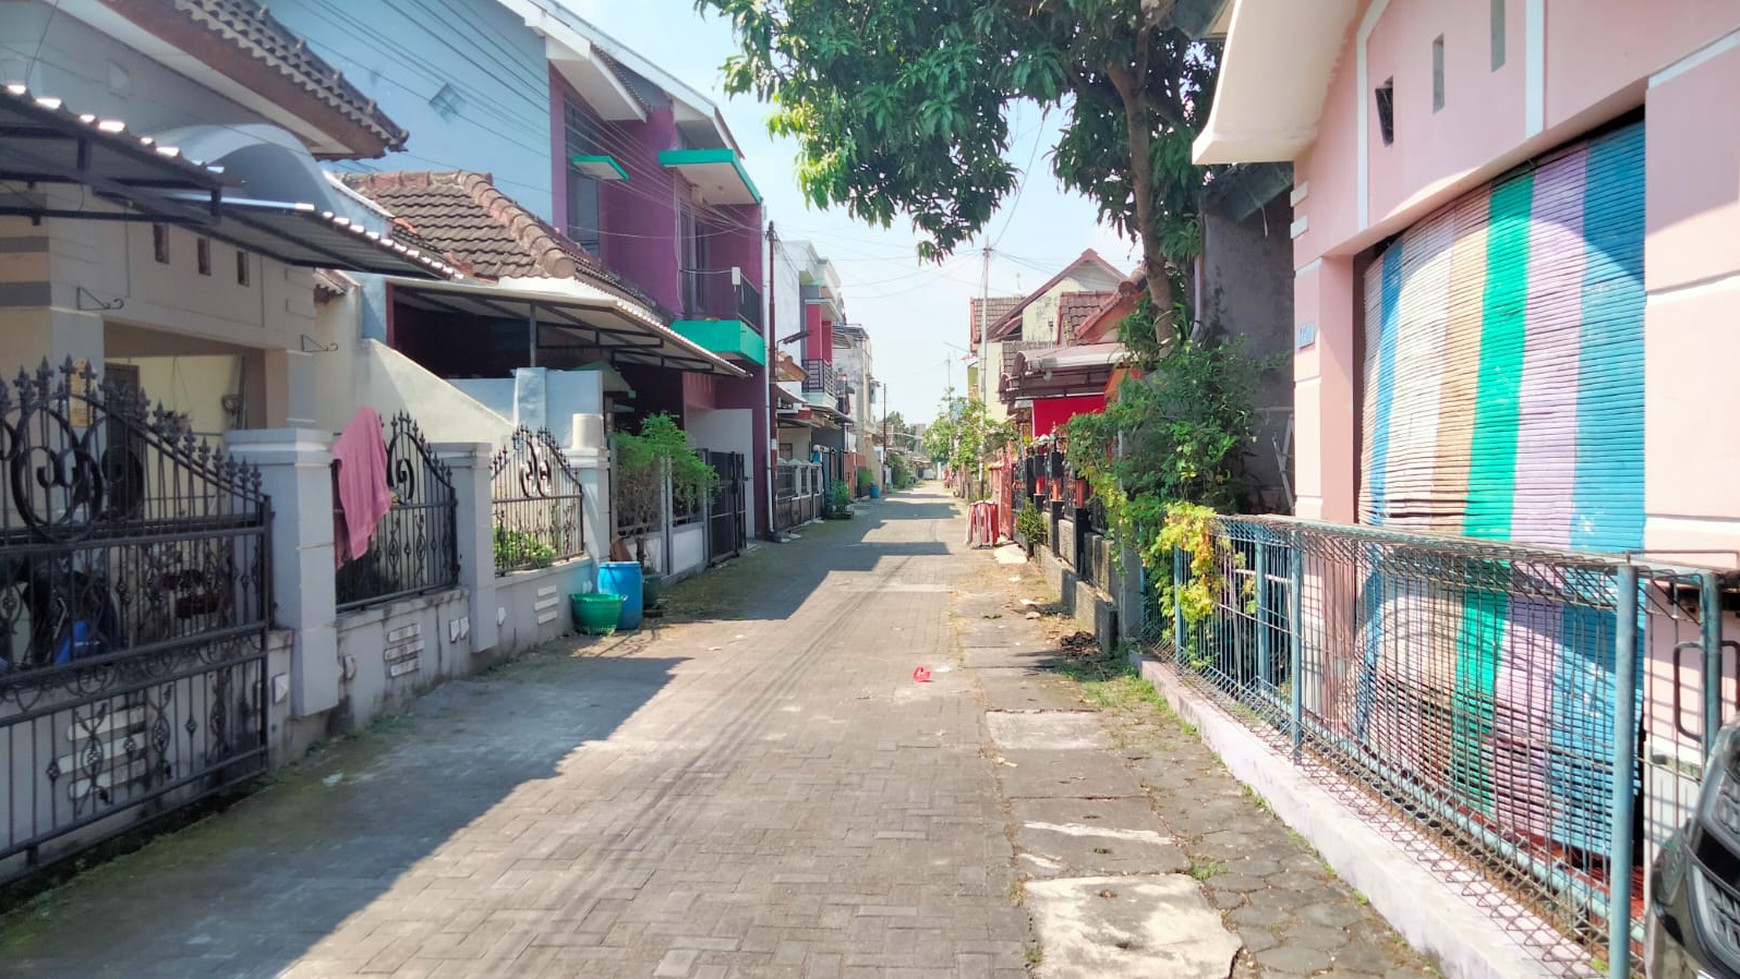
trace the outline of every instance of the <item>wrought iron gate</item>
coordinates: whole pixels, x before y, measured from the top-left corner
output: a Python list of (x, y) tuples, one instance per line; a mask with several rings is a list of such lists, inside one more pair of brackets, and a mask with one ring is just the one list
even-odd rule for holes
[(521, 425), (491, 460), (494, 556), (496, 574), (546, 567), (584, 554), (583, 497), (579, 476), (566, 460), (564, 451), (548, 430), (533, 431)]
[(740, 552), (746, 542), (746, 499), (743, 454), (706, 450), (706, 459), (719, 476), (708, 510), (707, 557), (709, 563), (733, 556)]
[[(379, 521), (373, 542), (360, 558), (348, 561), (336, 571), (335, 586), (338, 612), (344, 613), (400, 599), (456, 587), (459, 581), (457, 498), (449, 466), (437, 456), (414, 419), (402, 411), (383, 423), (388, 485), (393, 501), (388, 513)], [(345, 532), (344, 511), (337, 501), (337, 462), (333, 463), (335, 528), (342, 538)]]
[(70, 363), (0, 382), (0, 462), (7, 474), (0, 509), (0, 819), (0, 882), (13, 878), (261, 772), (266, 762), (265, 638), (270, 622), (268, 506), (257, 471), (187, 432), (178, 416), (148, 407), (138, 389), (99, 385), (94, 374)]

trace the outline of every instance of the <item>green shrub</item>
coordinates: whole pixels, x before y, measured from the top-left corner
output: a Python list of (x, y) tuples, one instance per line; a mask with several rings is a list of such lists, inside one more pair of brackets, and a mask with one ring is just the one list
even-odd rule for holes
[(844, 481), (834, 481), (829, 487), (824, 500), (823, 517), (830, 520), (849, 519), (851, 515), (850, 505), (851, 501), (851, 493)]
[(1021, 510), (1017, 515), (1015, 522), (1016, 531), (1023, 537), (1031, 548), (1045, 545), (1048, 539), (1049, 521), (1046, 516), (1039, 508), (1031, 506)]
[(539, 569), (549, 567), (554, 563), (556, 552), (554, 547), (539, 540), (533, 535), (497, 525), (494, 529), (494, 542), (493, 547), (495, 566), (499, 569)]

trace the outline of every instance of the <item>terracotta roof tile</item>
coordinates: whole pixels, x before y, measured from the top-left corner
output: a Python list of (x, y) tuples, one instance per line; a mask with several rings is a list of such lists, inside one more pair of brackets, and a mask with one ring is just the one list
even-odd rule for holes
[(1047, 293), (1073, 271), (1085, 265), (1096, 265), (1120, 279), (1124, 278), (1124, 274), (1098, 255), (1092, 248), (1086, 250), (1056, 275), (1023, 298), (999, 320), (993, 322), (989, 332), (993, 340), (1002, 339), (1020, 335), (1020, 313), (1031, 303)]
[(580, 246), (497, 189), (488, 174), (468, 172), (389, 172), (342, 175), (345, 184), (393, 214), (395, 227), (423, 239), (449, 255), (452, 261), (468, 274), (487, 279), (545, 277), (579, 279), (654, 310), (668, 322), (671, 314), (595, 259)]
[(1109, 299), (1118, 293), (1111, 290), (1100, 290), (1100, 292), (1067, 292), (1058, 298), (1058, 316), (1066, 329), (1074, 329), (1084, 322)]
[(976, 345), (980, 336), (981, 321), (987, 328), (1001, 320), (1022, 303), (1023, 297), (1019, 295), (989, 297), (983, 301), (985, 312), (982, 322), (980, 316), (981, 299), (976, 298), (970, 299), (969, 320), (969, 335), (972, 343)]
[[(402, 149), (409, 134), (381, 111), (375, 103), (308, 47), (307, 42), (273, 17), (265, 6), (253, 0), (105, 0), (117, 12), (178, 47), (192, 46), (194, 57), (213, 58), (225, 43), (245, 58), (237, 59), (218, 58), (213, 67), (242, 83), (258, 89), (258, 78), (238, 77), (237, 65), (253, 64), (286, 81), (380, 142), (382, 151)], [(206, 40), (221, 42), (216, 48), (205, 45)]]

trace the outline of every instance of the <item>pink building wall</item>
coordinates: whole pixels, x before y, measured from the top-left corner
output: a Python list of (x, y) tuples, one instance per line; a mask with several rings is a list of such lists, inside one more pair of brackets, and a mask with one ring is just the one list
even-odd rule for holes
[[(689, 192), (686, 180), (659, 165), (658, 152), (677, 146), (677, 130), (671, 108), (648, 109), (646, 122), (605, 122), (593, 117), (594, 124), (599, 127), (601, 147), (630, 175), (627, 181), (605, 183), (600, 198), (602, 242), (600, 259), (663, 306), (680, 309), (678, 200)], [(585, 108), (584, 101), (555, 69), (551, 69), (554, 202), (559, 226), (567, 219), (567, 155), (565, 149), (565, 102)]]
[[(604, 184), (600, 197), (601, 262), (680, 317), (683, 307), (680, 205), (692, 197), (691, 185), (680, 174), (659, 164), (658, 153), (681, 145), (673, 111), (669, 106), (648, 108), (646, 121), (606, 122), (592, 115), (601, 149), (615, 159), (629, 179)], [(680, 399), (684, 410), (751, 409), (751, 458), (745, 461), (753, 473), (755, 526), (764, 524), (770, 481), (768, 393), (765, 369), (755, 369), (748, 378), (728, 378), (691, 373), (682, 373), (669, 394)], [(710, 216), (705, 208), (695, 209), (705, 238), (706, 264), (713, 269), (739, 267), (755, 289), (761, 292), (765, 270), (761, 205), (723, 206)], [(584, 101), (557, 71), (550, 69), (552, 158), (555, 212), (560, 225), (567, 216), (567, 155), (565, 147), (565, 105), (571, 103), (590, 113)]]
[(803, 341), (803, 359), (817, 359), (832, 363), (833, 357), (832, 332), (832, 321), (825, 317), (821, 304), (805, 304), (805, 326), (806, 330)]
[[(1646, 544), (1652, 548), (1740, 549), (1740, 497), (1726, 490), (1740, 471), (1740, 424), (1727, 417), (1724, 380), (1739, 361), (1740, 239), (1740, 115), (1711, 109), (1726, 104), (1740, 85), (1740, 5), (1722, 0), (1675, 2), (1671, 17), (1657, 6), (1626, 0), (1512, 0), (1506, 6), (1506, 63), (1492, 69), (1490, 4), (1441, 0), (1372, 0), (1348, 30), (1317, 126), (1317, 141), (1295, 160), (1295, 323), (1316, 337), (1295, 353), (1297, 509), (1301, 516), (1351, 522), (1357, 495), (1362, 300), (1356, 266), (1371, 245), (1518, 164), (1641, 107), (1646, 123), (1646, 510)], [(1382, 144), (1372, 89), (1390, 77), (1395, 83), (1395, 142)], [(1445, 42), (1445, 106), (1433, 111), (1432, 45), (1441, 34)]]

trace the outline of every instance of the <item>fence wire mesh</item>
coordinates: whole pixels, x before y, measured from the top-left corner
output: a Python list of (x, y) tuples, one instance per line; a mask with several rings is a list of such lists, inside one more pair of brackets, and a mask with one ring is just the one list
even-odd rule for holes
[[(1190, 622), (1176, 590), (1145, 580), (1141, 636), (1186, 679), (1207, 690), (1390, 838), (1409, 841), (1415, 857), (1473, 899), (1566, 975), (1585, 974), (1606, 957), (1614, 877), (1629, 879), (1629, 913), (1620, 926), (1641, 942), (1647, 867), (1660, 843), (1692, 813), (1709, 733), (1736, 712), (1733, 665), (1710, 672), (1700, 650), (1723, 641), (1719, 596), (1732, 582), (1713, 573), (1611, 557), (1271, 518), (1222, 518), (1214, 534), (1212, 572), (1176, 554), (1169, 580), (1211, 597), (1209, 614)], [(1627, 704), (1616, 670), (1622, 616), (1636, 616), (1635, 697)], [(1616, 864), (1612, 858), (1615, 806), (1629, 794), (1631, 853)], [(1622, 738), (1638, 746), (1638, 766), (1615, 778)]]

